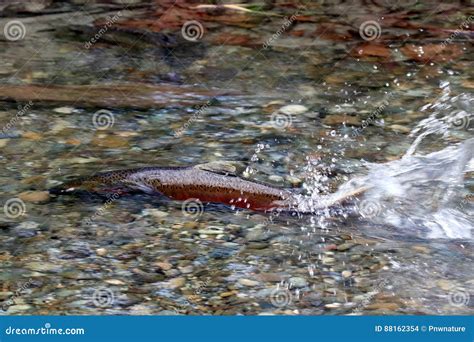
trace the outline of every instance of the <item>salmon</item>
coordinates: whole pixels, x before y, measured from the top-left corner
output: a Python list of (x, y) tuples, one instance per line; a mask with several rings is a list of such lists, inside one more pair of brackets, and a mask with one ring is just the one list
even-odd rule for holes
[(293, 194), (290, 190), (276, 187), (262, 183), (248, 180), (230, 174), (211, 171), (199, 167), (193, 166), (191, 167), (150, 167), (104, 172), (87, 177), (79, 178), (50, 189), (50, 193), (58, 195), (73, 193), (77, 191), (85, 191), (102, 194), (112, 193), (123, 194), (137, 191), (146, 193), (163, 195), (173, 200), (183, 201), (193, 199), (206, 203), (220, 203), (241, 208), (259, 211), (267, 211), (280, 208), (288, 208)]

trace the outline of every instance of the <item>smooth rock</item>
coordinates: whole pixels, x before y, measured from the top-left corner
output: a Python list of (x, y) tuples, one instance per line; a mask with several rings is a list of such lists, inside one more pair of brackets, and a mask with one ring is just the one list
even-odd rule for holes
[(50, 198), (49, 192), (45, 191), (27, 191), (19, 194), (18, 196), (21, 200), (25, 202), (29, 202), (38, 203), (47, 202)]
[(180, 288), (184, 286), (186, 281), (186, 279), (182, 277), (179, 277), (171, 279), (166, 283), (166, 287), (172, 289)]
[(24, 264), (24, 268), (25, 268), (32, 271), (41, 272), (50, 272), (55, 273), (61, 271), (62, 269), (61, 265), (56, 264), (42, 261), (35, 261)]
[(349, 278), (352, 274), (352, 272), (348, 270), (344, 270), (346, 271), (342, 271), (341, 275), (345, 278)]
[(258, 281), (242, 278), (237, 281), (242, 285), (251, 287), (256, 286), (260, 283)]
[(354, 116), (343, 115), (335, 114), (331, 114), (333, 115), (329, 115), (323, 119), (323, 123), (330, 126), (334, 126), (338, 125), (345, 124), (349, 126), (361, 126), (361, 122), (360, 119)]
[(410, 133), (411, 131), (412, 130), (408, 127), (396, 124), (389, 126), (390, 129), (396, 132), (403, 133)]
[(304, 113), (308, 111), (308, 108), (302, 105), (293, 104), (291, 105), (287, 105), (279, 109), (280, 112), (287, 115), (296, 115)]
[(300, 277), (291, 277), (289, 280), (289, 282), (293, 288), (302, 288), (308, 286), (308, 282), (304, 278)]
[(126, 283), (121, 280), (117, 279), (109, 279), (105, 280), (105, 283), (112, 285), (126, 285)]
[(57, 113), (66, 114), (70, 114), (74, 112), (74, 108), (73, 107), (69, 107), (66, 106), (62, 107), (54, 108), (53, 111)]
[(95, 251), (98, 256), (104, 256), (108, 253), (107, 249), (103, 248), (97, 248), (99, 249), (95, 249), (97, 250)]
[(337, 250), (340, 251), (346, 251), (355, 246), (357, 244), (351, 243), (344, 243), (342, 244), (337, 246)]
[(246, 239), (251, 242), (258, 242), (265, 241), (269, 239), (274, 236), (275, 236), (275, 233), (271, 232), (271, 231), (261, 227), (256, 227), (256, 228), (249, 230), (247, 234), (246, 235)]

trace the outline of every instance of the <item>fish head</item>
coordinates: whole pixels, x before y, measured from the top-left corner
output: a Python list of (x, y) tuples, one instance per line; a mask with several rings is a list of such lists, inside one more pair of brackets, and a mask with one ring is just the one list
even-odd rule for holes
[(74, 194), (74, 193), (87, 191), (88, 192), (96, 192), (100, 185), (100, 183), (93, 179), (78, 178), (64, 183), (49, 189), (49, 193), (55, 195), (61, 195)]

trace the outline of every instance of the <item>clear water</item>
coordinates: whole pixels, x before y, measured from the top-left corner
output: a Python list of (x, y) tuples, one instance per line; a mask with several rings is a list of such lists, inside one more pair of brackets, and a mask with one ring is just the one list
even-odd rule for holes
[[(294, 28), (307, 32), (303, 35), (283, 35), (272, 49), (210, 43), (220, 30), (208, 30), (201, 43), (185, 43), (171, 52), (132, 36), (132, 44), (121, 30), (111, 31), (91, 49), (83, 49), (91, 34), (73, 25), (88, 25), (96, 15), (79, 11), (64, 19), (25, 20), (28, 32), (22, 41), (0, 41), (1, 127), (9, 127), (0, 138), (0, 202), (3, 206), (26, 191), (43, 191), (70, 178), (106, 170), (146, 166), (179, 166), (221, 161), (239, 162), (239, 175), (298, 191), (303, 211), (318, 208), (318, 215), (297, 214), (271, 215), (216, 206), (188, 215), (181, 204), (146, 196), (123, 197), (108, 203), (96, 199), (63, 197), (24, 203), (23, 215), (12, 217), (0, 212), (0, 285), (0, 299), (9, 309), (0, 314), (362, 314), (472, 314), (474, 286), (473, 257), (473, 207), (472, 46), (463, 34), (451, 45), (462, 53), (455, 60), (424, 62), (406, 58), (401, 52), (407, 37), (409, 43), (442, 42), (444, 38), (383, 22), (383, 36), (375, 43), (390, 48), (390, 57), (362, 56), (352, 51), (367, 43), (354, 35), (364, 15), (384, 16), (378, 4), (326, 4), (317, 12), (315, 22), (328, 25), (328, 35), (314, 37), (312, 24), (300, 23)], [(394, 6), (387, 18), (409, 20), (423, 27), (442, 23), (456, 28), (468, 9), (462, 8), (445, 17), (426, 4), (418, 4), (408, 19)], [(58, 95), (63, 86), (85, 86), (56, 101), (34, 100), (29, 108), (26, 85), (59, 85)], [(345, 202), (341, 210), (321, 210), (321, 205), (363, 187), (362, 193)], [(281, 27), (280, 21), (251, 29), (264, 41)], [(97, 112), (110, 113), (105, 127), (98, 127)], [(237, 26), (223, 33), (249, 34), (248, 28)], [(7, 99), (5, 86), (25, 86)], [(343, 27), (351, 38), (336, 39)], [(301, 105), (307, 109), (287, 109), (287, 105)], [(105, 295), (105, 303), (96, 300), (97, 293)], [(95, 9), (114, 10), (101, 3)], [(256, 282), (250, 287), (242, 278)], [(148, 93), (148, 86), (161, 87)]]

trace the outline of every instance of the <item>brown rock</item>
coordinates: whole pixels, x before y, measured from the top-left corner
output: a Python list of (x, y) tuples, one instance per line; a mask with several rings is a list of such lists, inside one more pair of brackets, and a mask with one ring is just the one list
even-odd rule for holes
[(255, 278), (258, 279), (263, 282), (279, 282), (281, 281), (286, 277), (282, 275), (275, 273), (262, 273), (255, 275)]
[(442, 44), (429, 44), (421, 45), (407, 44), (400, 49), (402, 53), (410, 59), (422, 62), (427, 62), (429, 61), (438, 62), (442, 61), (445, 62), (455, 59), (463, 54), (463, 50), (461, 46), (457, 44), (450, 44), (446, 45)]
[(177, 277), (177, 278), (170, 279), (167, 283), (167, 288), (174, 289), (179, 288), (184, 286), (186, 281), (185, 278), (181, 277)]
[(323, 119), (323, 123), (330, 126), (342, 125), (344, 122), (346, 125), (353, 126), (361, 126), (361, 122), (360, 119), (354, 116), (343, 115), (339, 114), (332, 114), (334, 115), (330, 115)]
[(42, 136), (39, 134), (35, 132), (29, 131), (25, 132), (22, 135), (23, 138), (36, 141), (42, 139)]
[(28, 192), (23, 192), (18, 195), (18, 199), (19, 198), (25, 202), (29, 202), (38, 203), (46, 202), (48, 201), (50, 197), (48, 192), (46, 191), (26, 191)]
[(171, 263), (167, 262), (156, 262), (154, 265), (161, 269), (166, 271), (171, 269), (173, 267)]
[(125, 138), (114, 135), (103, 135), (101, 134), (97, 136), (90, 142), (94, 145), (101, 147), (114, 148), (118, 148), (127, 146), (128, 144), (127, 140)]
[(357, 57), (365, 56), (369, 56), (382, 57), (387, 58), (391, 56), (391, 50), (385, 46), (383, 45), (370, 43), (366, 43), (355, 47), (353, 51), (351, 51), (352, 56)]

